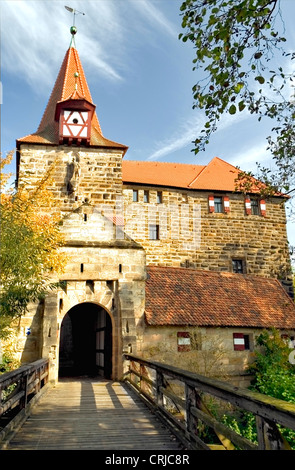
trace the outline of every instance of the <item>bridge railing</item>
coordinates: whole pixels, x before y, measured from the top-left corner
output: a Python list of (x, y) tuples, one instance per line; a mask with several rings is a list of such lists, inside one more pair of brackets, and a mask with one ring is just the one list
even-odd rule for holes
[(25, 420), (29, 409), (48, 381), (49, 367), (49, 359), (41, 359), (27, 365), (22, 366), (14, 371), (5, 373), (0, 376), (0, 448), (1, 442), (5, 440), (8, 434), (10, 433)]
[[(295, 430), (295, 405), (281, 400), (277, 399), (246, 389), (239, 388), (227, 383), (190, 372), (165, 364), (140, 358), (126, 353), (125, 357), (129, 362), (129, 369), (125, 377), (126, 382), (130, 384), (153, 409), (158, 416), (166, 423), (187, 448), (210, 450), (215, 449), (238, 450), (292, 450), (290, 445), (282, 435), (281, 428)], [(225, 424), (222, 418), (226, 412), (229, 416), (244, 412), (249, 412), (256, 422), (256, 442), (243, 437)]]

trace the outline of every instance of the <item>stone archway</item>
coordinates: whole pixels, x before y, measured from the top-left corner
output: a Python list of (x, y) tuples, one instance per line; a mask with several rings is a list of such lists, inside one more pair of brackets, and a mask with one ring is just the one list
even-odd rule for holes
[(112, 378), (113, 360), (113, 331), (111, 318), (107, 311), (99, 305), (89, 302), (85, 302), (72, 307), (67, 313), (63, 319), (61, 326), (60, 337), (59, 360), (59, 377), (88, 375), (89, 376), (101, 376), (110, 379)]

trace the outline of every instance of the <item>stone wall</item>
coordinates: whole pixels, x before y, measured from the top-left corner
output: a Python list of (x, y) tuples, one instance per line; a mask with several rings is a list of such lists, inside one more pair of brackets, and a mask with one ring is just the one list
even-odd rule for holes
[(100, 204), (115, 205), (115, 201), (122, 193), (122, 151), (118, 151), (109, 149), (97, 149), (93, 148), (58, 146), (59, 147), (38, 145), (32, 146), (25, 144), (21, 145), (19, 172), (18, 177), (19, 185), (24, 185), (28, 189), (35, 187), (50, 168), (54, 169), (52, 175), (52, 183), (50, 187), (54, 195), (56, 202), (61, 210), (66, 211), (77, 207), (86, 200), (93, 205)]
[[(208, 198), (213, 192), (199, 191), (186, 191), (168, 188), (133, 186), (128, 185), (123, 188), (126, 233), (143, 246), (146, 252), (148, 265), (174, 266), (185, 266), (203, 270), (226, 271), (232, 271), (232, 259), (241, 259), (244, 266), (244, 273), (277, 278), (283, 280), (287, 290), (291, 289), (292, 283), (288, 248), (284, 202), (283, 198), (271, 198), (266, 201), (266, 216), (246, 215), (244, 195), (236, 193), (223, 194), (229, 196), (230, 210), (226, 213), (209, 213)], [(149, 240), (149, 224), (159, 224), (159, 240)], [(163, 200), (162, 204), (156, 204), (156, 192), (162, 190)], [(132, 194), (134, 189), (138, 190), (139, 200), (136, 204), (132, 201)], [(149, 190), (150, 203), (143, 202), (144, 190)]]
[[(253, 362), (254, 356), (254, 349), (256, 349), (255, 338), (261, 333), (260, 329), (242, 327), (230, 328), (166, 326), (160, 327), (152, 327), (146, 325), (144, 329), (138, 336), (138, 351), (139, 355), (149, 359), (170, 364), (203, 375), (214, 377), (223, 380), (229, 381), (237, 386), (246, 387), (250, 386), (251, 376), (247, 370), (248, 365)], [(241, 333), (248, 335), (250, 342), (248, 350), (234, 350), (233, 333)], [(178, 351), (178, 333), (186, 332), (190, 333), (191, 339), (191, 346), (189, 351), (186, 350)], [(282, 334), (294, 335), (294, 331), (282, 331)]]
[[(142, 320), (145, 298), (145, 259), (143, 250), (125, 247), (125, 249), (113, 247), (85, 246), (69, 246), (63, 248), (69, 257), (69, 261), (63, 274), (59, 279), (62, 283), (62, 287), (49, 293), (41, 305), (31, 305), (29, 311), (21, 320), (19, 331), (19, 338), (16, 345), (21, 363), (30, 362), (40, 357), (49, 357), (51, 361), (51, 378), (56, 379), (58, 375), (59, 342), (60, 330), (63, 319), (72, 307), (88, 302), (101, 306), (110, 315), (113, 326), (113, 379), (121, 378), (123, 371), (123, 365), (122, 352), (136, 352), (136, 328)], [(85, 266), (84, 272), (80, 272), (81, 263)], [(29, 327), (30, 335), (26, 334)]]
[[(208, 197), (212, 192), (134, 185), (122, 185), (122, 173), (121, 169), (122, 155), (121, 151), (70, 147), (62, 146), (57, 147), (31, 146), (22, 144), (19, 177), (19, 184), (25, 184), (27, 188), (34, 187), (50, 166), (54, 168), (51, 187), (56, 200), (56, 205), (64, 215), (76, 210), (77, 224), (75, 228), (68, 229), (67, 236), (71, 239), (85, 239), (85, 227), (90, 225), (89, 219), (92, 219), (93, 232), (92, 238), (105, 236), (100, 230), (115, 230), (111, 237), (120, 238), (125, 236), (120, 233), (120, 224), (125, 233), (145, 249), (148, 265), (185, 266), (205, 270), (232, 271), (232, 259), (239, 259), (243, 261), (245, 273), (280, 278), (285, 284), (287, 289), (291, 289), (291, 282), (284, 203), (284, 198), (271, 198), (266, 201), (266, 216), (246, 215), (244, 196), (237, 193), (219, 194), (229, 196), (230, 210), (226, 213), (210, 213), (208, 209)], [(159, 239), (150, 240), (149, 225), (159, 225)], [(116, 229), (103, 227), (106, 219), (117, 221)], [(74, 159), (76, 167), (71, 173), (77, 173), (77, 178), (71, 178), (69, 169)], [(138, 190), (139, 202), (133, 203), (133, 189)], [(157, 191), (162, 193), (162, 204), (157, 203)], [(144, 191), (148, 191), (149, 203), (144, 203)], [(104, 221), (99, 220), (99, 216), (105, 216)]]

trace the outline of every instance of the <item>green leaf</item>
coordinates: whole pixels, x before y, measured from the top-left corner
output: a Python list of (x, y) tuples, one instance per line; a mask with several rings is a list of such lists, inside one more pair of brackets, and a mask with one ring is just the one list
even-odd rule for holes
[(259, 82), (260, 84), (264, 84), (265, 82), (265, 81), (264, 77), (260, 76), (256, 76), (258, 77), (255, 77), (255, 80)]
[(235, 93), (237, 93), (238, 94), (244, 86), (244, 83), (243, 82), (239, 82), (235, 85), (234, 89)]
[(232, 115), (234, 115), (236, 112), (236, 106), (232, 104), (229, 109), (229, 113)]
[(244, 102), (245, 101), (240, 101), (238, 105), (239, 109), (240, 112), (244, 110), (246, 106)]

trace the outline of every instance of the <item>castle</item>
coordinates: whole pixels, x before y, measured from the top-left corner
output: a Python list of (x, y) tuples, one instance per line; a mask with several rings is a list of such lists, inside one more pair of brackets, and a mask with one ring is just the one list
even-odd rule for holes
[[(66, 53), (46, 108), (37, 131), (17, 140), (17, 184), (33, 189), (48, 169), (54, 164), (53, 180), (50, 189), (63, 216), (62, 230), (66, 240), (63, 249), (69, 260), (61, 277), (62, 287), (48, 293), (43, 303), (30, 306), (29, 312), (22, 318), (22, 326), (17, 348), (22, 362), (30, 362), (41, 357), (50, 357), (51, 376), (78, 374), (99, 374), (107, 378), (120, 379), (124, 371), (123, 353), (148, 354), (165, 342), (178, 354), (206, 350), (205, 337), (214, 337), (218, 328), (218, 336), (229, 351), (223, 362), (230, 375), (239, 375), (252, 352), (255, 332), (272, 325), (288, 336), (295, 327), (295, 309), (290, 296), (292, 284), (290, 270), (284, 205), (286, 198), (279, 194), (263, 200), (255, 190), (246, 194), (235, 189), (239, 170), (217, 157), (203, 165), (134, 161), (126, 159), (127, 146), (108, 139), (103, 135), (74, 40)], [(192, 342), (192, 334), (197, 328), (197, 340)], [(26, 328), (30, 328), (30, 335), (25, 335)]]

